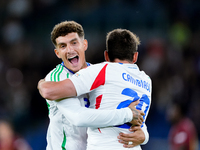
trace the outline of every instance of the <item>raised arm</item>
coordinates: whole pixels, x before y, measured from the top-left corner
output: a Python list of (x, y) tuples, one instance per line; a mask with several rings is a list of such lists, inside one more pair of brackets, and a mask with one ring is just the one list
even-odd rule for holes
[(62, 81), (56, 82), (50, 81), (46, 81), (43, 79), (41, 79), (38, 83), (38, 89), (42, 97), (46, 99), (51, 100), (60, 99), (68, 97), (76, 96), (76, 90), (73, 83), (70, 81), (72, 80), (66, 79)]

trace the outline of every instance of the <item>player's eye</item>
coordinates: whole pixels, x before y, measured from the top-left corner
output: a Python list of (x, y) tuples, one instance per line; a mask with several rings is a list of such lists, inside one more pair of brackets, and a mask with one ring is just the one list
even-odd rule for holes
[(59, 47), (64, 48), (66, 47), (66, 45), (62, 45)]

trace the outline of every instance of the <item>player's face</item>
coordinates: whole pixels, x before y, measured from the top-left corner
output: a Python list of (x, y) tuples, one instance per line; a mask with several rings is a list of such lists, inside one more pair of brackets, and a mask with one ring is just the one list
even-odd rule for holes
[(63, 60), (64, 63), (66, 67), (74, 72), (76, 72), (83, 68), (87, 66), (86, 64), (85, 57), (85, 52), (87, 49), (88, 45), (87, 40), (83, 39), (80, 38), (77, 33), (73, 32), (63, 36), (59, 36), (56, 40), (57, 45), (55, 51), (56, 55)]

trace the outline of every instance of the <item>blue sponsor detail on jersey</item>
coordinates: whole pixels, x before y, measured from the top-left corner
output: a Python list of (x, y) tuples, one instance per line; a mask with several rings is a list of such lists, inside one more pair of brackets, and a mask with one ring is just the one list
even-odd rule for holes
[(131, 83), (137, 86), (145, 89), (150, 92), (150, 83), (149, 83), (146, 81), (141, 80), (133, 78), (130, 74), (124, 73), (122, 73), (122, 78), (126, 81)]
[[(146, 114), (149, 108), (150, 104), (150, 101), (147, 95), (145, 94), (143, 94), (141, 98), (138, 96), (137, 92), (136, 92), (133, 90), (129, 88), (125, 88), (122, 92), (121, 94), (128, 96), (130, 96), (132, 100), (127, 100), (120, 103), (117, 107), (117, 109), (119, 109), (124, 108), (129, 106), (130, 104), (131, 103), (139, 99), (140, 99), (140, 101), (138, 105), (137, 104), (136, 109), (143, 111), (145, 114), (143, 117), (144, 120), (146, 118)], [(130, 123), (124, 123), (126, 124), (116, 126), (116, 127), (128, 129), (130, 128), (132, 124)], [(141, 128), (143, 126), (142, 124)]]
[(89, 108), (90, 104), (90, 100), (89, 102), (88, 98), (84, 98), (85, 106), (87, 108)]
[(137, 67), (129, 67), (127, 68), (133, 69), (137, 69)]

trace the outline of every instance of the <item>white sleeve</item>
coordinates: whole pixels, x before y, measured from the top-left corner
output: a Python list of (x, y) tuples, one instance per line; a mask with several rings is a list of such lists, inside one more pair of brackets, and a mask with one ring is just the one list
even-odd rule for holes
[(148, 133), (146, 124), (143, 124), (143, 127), (141, 128), (143, 131), (145, 135), (145, 140), (142, 144), (141, 142), (141, 145), (145, 145), (149, 140), (149, 133)]
[(58, 109), (62, 112), (69, 121), (76, 126), (89, 127), (104, 127), (109, 126), (120, 125), (131, 121), (133, 116), (132, 111), (127, 107), (128, 108), (109, 110), (100, 110), (83, 107), (80, 104), (80, 103), (79, 99), (74, 97), (75, 98), (71, 98), (59, 101), (57, 104)]
[[(100, 64), (96, 64), (88, 67), (84, 69), (79, 70), (78, 72), (73, 75), (70, 79), (73, 83), (77, 93), (77, 96), (79, 96), (83, 94), (88, 93), (90, 92), (94, 83), (94, 82), (96, 79), (98, 75), (101, 70), (105, 65), (106, 64), (102, 63)], [(95, 88), (96, 88), (101, 85), (97, 85), (99, 86), (95, 86)]]

